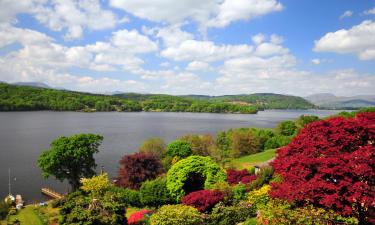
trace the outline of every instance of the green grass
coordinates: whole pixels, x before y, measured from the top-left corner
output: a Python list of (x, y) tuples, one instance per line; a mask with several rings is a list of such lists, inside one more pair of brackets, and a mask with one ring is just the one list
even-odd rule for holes
[(271, 149), (263, 152), (258, 153), (246, 156), (241, 157), (233, 160), (232, 162), (233, 166), (239, 169), (247, 168), (248, 167), (252, 165), (264, 162), (269, 160), (275, 157), (276, 155), (276, 150), (278, 149)]
[(27, 206), (18, 212), (17, 215), (10, 216), (8, 219), (8, 221), (13, 221), (16, 219), (18, 219), (19, 220), (21, 225), (44, 225), (43, 221), (41, 219), (35, 211), (35, 207), (31, 205)]

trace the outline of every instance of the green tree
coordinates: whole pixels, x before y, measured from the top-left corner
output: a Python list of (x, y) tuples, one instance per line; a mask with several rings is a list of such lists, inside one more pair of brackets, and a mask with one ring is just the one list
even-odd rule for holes
[(145, 140), (139, 148), (139, 152), (142, 153), (148, 153), (153, 154), (159, 157), (160, 157), (165, 153), (166, 149), (166, 145), (162, 138), (154, 137), (146, 140)]
[(61, 181), (67, 179), (74, 191), (79, 187), (81, 178), (94, 176), (96, 165), (93, 155), (99, 151), (98, 149), (103, 139), (103, 136), (92, 134), (79, 134), (68, 137), (61, 137), (53, 141), (50, 148), (41, 154), (37, 162), (38, 167), (41, 168), (43, 177), (47, 178), (52, 175)]
[(276, 128), (276, 133), (286, 136), (290, 136), (294, 134), (297, 128), (295, 122), (293, 121), (283, 121), (278, 124)]
[(171, 156), (172, 157), (177, 156), (180, 158), (185, 158), (191, 155), (192, 153), (192, 148), (191, 143), (187, 142), (189, 141), (178, 140), (174, 140), (176, 141), (172, 141), (167, 147), (167, 155)]

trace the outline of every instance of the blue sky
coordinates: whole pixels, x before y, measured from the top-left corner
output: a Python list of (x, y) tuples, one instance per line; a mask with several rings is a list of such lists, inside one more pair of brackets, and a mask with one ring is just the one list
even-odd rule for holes
[(0, 4), (0, 81), (11, 82), (43, 82), (49, 85), (74, 90), (102, 93), (114, 91), (152, 93), (187, 94), (206, 94), (213, 95), (268, 92), (306, 96), (310, 94), (328, 92), (343, 96), (375, 93), (375, 1), (371, 0), (237, 0), (152, 0), (111, 0), (107, 1), (91, 0), (25, 0), (21, 1), (3, 0)]

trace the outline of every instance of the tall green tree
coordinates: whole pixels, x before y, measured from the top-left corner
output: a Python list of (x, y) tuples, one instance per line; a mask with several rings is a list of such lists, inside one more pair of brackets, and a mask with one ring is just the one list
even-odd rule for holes
[(98, 149), (103, 139), (103, 136), (92, 134), (80, 134), (67, 137), (60, 137), (53, 141), (50, 148), (41, 154), (37, 162), (38, 167), (42, 170), (42, 174), (45, 179), (52, 175), (61, 181), (67, 179), (74, 191), (79, 187), (81, 178), (88, 177), (95, 175), (96, 162), (95, 164), (94, 154), (98, 152)]

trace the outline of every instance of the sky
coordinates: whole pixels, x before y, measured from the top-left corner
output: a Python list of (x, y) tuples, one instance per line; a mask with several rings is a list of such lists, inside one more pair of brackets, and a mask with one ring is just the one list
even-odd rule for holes
[(103, 93), (119, 91), (124, 92), (221, 95), (230, 94), (274, 93), (305, 96), (317, 93), (331, 93), (342, 96), (375, 94), (375, 0), (151, 0), (0, 0), (0, 81), (11, 83), (16, 82), (43, 82), (50, 86), (85, 92)]

